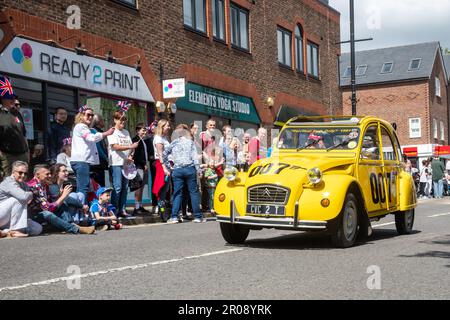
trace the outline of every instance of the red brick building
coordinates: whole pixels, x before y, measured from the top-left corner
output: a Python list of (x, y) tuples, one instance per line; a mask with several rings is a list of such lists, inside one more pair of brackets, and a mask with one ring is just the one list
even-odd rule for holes
[[(184, 0), (168, 1), (146, 0), (64, 0), (60, 1), (0, 0), (0, 72), (9, 75), (21, 98), (23, 108), (30, 110), (30, 144), (43, 142), (44, 132), (52, 118), (56, 107), (63, 106), (73, 115), (81, 104), (87, 103), (108, 120), (118, 100), (128, 100), (134, 103), (129, 113), (130, 125), (140, 121), (153, 119), (156, 102), (176, 102), (175, 122), (204, 121), (212, 116), (219, 119), (219, 125), (228, 123), (235, 127), (255, 128), (261, 125), (272, 125), (281, 107), (287, 107), (304, 114), (340, 114), (342, 102), (338, 84), (337, 63), (340, 50), (336, 43), (340, 41), (340, 14), (322, 0), (283, 1), (231, 0)], [(168, 100), (163, 99), (163, 79), (185, 78), (186, 97)]]
[[(437, 146), (449, 145), (449, 126), (448, 79), (444, 64), (440, 46), (438, 42), (420, 44), (356, 52), (357, 114), (377, 116), (397, 125), (397, 132), (404, 152), (410, 157), (421, 160), (433, 155)], [(350, 65), (350, 59), (349, 54), (343, 54), (340, 60), (340, 81), (343, 92), (343, 105), (344, 113), (351, 114)]]

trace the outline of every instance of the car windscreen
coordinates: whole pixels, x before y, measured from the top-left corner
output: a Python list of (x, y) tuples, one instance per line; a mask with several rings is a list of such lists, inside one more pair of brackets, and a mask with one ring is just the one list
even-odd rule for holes
[(278, 137), (277, 146), (280, 150), (293, 149), (299, 150), (300, 149), (317, 149), (330, 150), (334, 149), (341, 150), (354, 150), (357, 146), (360, 133), (360, 129), (356, 127), (288, 127), (283, 130)]

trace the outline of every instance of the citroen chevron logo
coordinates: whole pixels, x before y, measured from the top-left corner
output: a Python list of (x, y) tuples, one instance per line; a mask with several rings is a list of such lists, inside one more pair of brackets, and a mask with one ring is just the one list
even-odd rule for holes
[(270, 198), (271, 194), (268, 188), (265, 188), (263, 194), (265, 196)]

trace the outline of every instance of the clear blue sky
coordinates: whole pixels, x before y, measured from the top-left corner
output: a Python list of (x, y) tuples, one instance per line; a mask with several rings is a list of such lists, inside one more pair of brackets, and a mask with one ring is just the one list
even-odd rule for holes
[[(373, 37), (372, 41), (357, 43), (356, 48), (357, 51), (410, 44), (423, 42), (438, 41), (441, 43), (441, 47), (450, 49), (450, 0), (355, 0), (355, 35), (357, 39)], [(330, 0), (330, 5), (341, 13), (341, 41), (349, 40), (350, 36), (349, 27), (349, 0)], [(350, 45), (346, 44), (342, 46), (342, 51), (346, 52), (350, 51)]]

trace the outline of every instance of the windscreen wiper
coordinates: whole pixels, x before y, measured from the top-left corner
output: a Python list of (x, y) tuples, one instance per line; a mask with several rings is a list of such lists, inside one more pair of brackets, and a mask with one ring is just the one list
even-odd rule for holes
[(325, 150), (329, 151), (339, 147), (349, 143), (351, 141), (349, 140), (345, 140), (341, 141), (341, 142), (330, 147)]
[(302, 147), (297, 148), (297, 152), (307, 148), (317, 143), (319, 141), (314, 140), (310, 142), (309, 143)]

